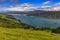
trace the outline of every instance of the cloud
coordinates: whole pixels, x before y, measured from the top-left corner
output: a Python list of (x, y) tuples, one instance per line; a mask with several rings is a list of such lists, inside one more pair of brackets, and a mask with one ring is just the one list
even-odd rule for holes
[(35, 6), (33, 4), (25, 3), (20, 5), (21, 6), (30, 7)]
[(41, 6), (41, 8), (45, 8), (50, 7), (52, 6)]
[(43, 5), (49, 4), (51, 2), (49, 1), (45, 1), (47, 2), (43, 2)]
[(54, 5), (60, 5), (60, 2), (59, 2)]
[[(1, 13), (2, 11), (22, 11), (23, 12), (23, 11), (26, 12), (26, 11), (34, 11), (34, 10), (45, 10), (45, 11), (54, 11), (57, 10), (57, 11), (60, 10), (59, 8), (60, 8), (60, 6), (58, 7), (58, 6), (57, 7), (54, 7), (50, 5), (50, 6), (49, 5), (45, 5), (45, 4), (49, 4), (50, 3), (50, 1), (47, 1), (43, 3), (44, 4), (43, 6), (42, 5), (38, 7), (32, 4), (29, 4), (29, 3), (23, 3), (23, 4), (14, 5), (14, 6), (13, 5), (12, 6), (10, 5), (10, 7), (6, 7), (6, 8), (0, 8)], [(55, 5), (60, 5), (60, 2), (55, 4)], [(45, 5), (45, 6), (44, 5)]]
[(49, 11), (60, 11), (60, 6), (42, 6), (40, 10)]
[(15, 5), (15, 7), (11, 7), (6, 9), (6, 10), (11, 11), (32, 11), (37, 9), (37, 7), (36, 7), (32, 4), (27, 3), (23, 3), (25, 4)]

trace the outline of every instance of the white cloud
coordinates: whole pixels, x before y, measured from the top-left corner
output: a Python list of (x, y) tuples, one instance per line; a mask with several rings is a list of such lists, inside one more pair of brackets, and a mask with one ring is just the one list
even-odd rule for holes
[(36, 9), (38, 7), (36, 7), (32, 4), (27, 3), (23, 3), (25, 4), (15, 5), (15, 7), (8, 8), (5, 10), (12, 11), (32, 11)]
[(19, 5), (21, 6), (28, 7), (33, 7), (34, 5), (33, 4), (25, 3), (23, 4)]
[(47, 1), (42, 3), (45, 5), (51, 3), (49, 2), (51, 1)]
[[(60, 10), (60, 6), (58, 8), (58, 6), (57, 7), (47, 6), (49, 5), (46, 6), (45, 4), (49, 4), (50, 2), (51, 1), (47, 1), (43, 3), (45, 6), (42, 6), (38, 7), (32, 4), (26, 3), (18, 5), (8, 7), (4, 8), (0, 8), (1, 13), (3, 11), (29, 11), (40, 10), (51, 11)], [(60, 1), (59, 3), (56, 3), (57, 6), (58, 4), (60, 5)]]
[(52, 7), (46, 6), (42, 6), (40, 10), (49, 11), (60, 11), (60, 6), (50, 6)]
[(41, 8), (45, 8), (50, 7), (52, 6), (41, 6)]
[(59, 2), (54, 5), (60, 5), (60, 2)]

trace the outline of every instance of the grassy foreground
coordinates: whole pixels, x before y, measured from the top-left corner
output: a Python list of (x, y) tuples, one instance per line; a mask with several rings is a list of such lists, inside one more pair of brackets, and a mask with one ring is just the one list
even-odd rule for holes
[(20, 28), (13, 29), (9, 28), (6, 28), (0, 27), (0, 40), (60, 40), (60, 34), (53, 34), (49, 32), (45, 31), (37, 30), (26, 29)]

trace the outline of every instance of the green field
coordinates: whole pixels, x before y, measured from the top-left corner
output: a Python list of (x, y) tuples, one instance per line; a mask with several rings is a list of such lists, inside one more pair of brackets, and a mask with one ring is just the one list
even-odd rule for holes
[(60, 40), (60, 34), (54, 34), (47, 31), (35, 30), (28, 29), (18, 28), (14, 29), (8, 28), (4, 28), (0, 27), (0, 40)]

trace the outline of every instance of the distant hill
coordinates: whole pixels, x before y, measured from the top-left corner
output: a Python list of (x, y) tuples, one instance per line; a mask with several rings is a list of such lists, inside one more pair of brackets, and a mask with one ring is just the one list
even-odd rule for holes
[(41, 17), (52, 18), (60, 18), (60, 11), (38, 11), (36, 12), (35, 10), (33, 13), (32, 11), (29, 15), (28, 13), (28, 16), (34, 16)]
[[(60, 6), (56, 7), (43, 8), (43, 9), (41, 8), (40, 9), (42, 9), (42, 10), (33, 10), (33, 11), (9, 11), (4, 13), (0, 13), (0, 14), (26, 14), (28, 16), (46, 17), (46, 18), (60, 18), (60, 9), (59, 8)], [(43, 9), (46, 9), (46, 10), (43, 10)], [(54, 10), (52, 10), (53, 8)], [(50, 10), (47, 10), (50, 9)], [(56, 9), (55, 8), (56, 8)]]

